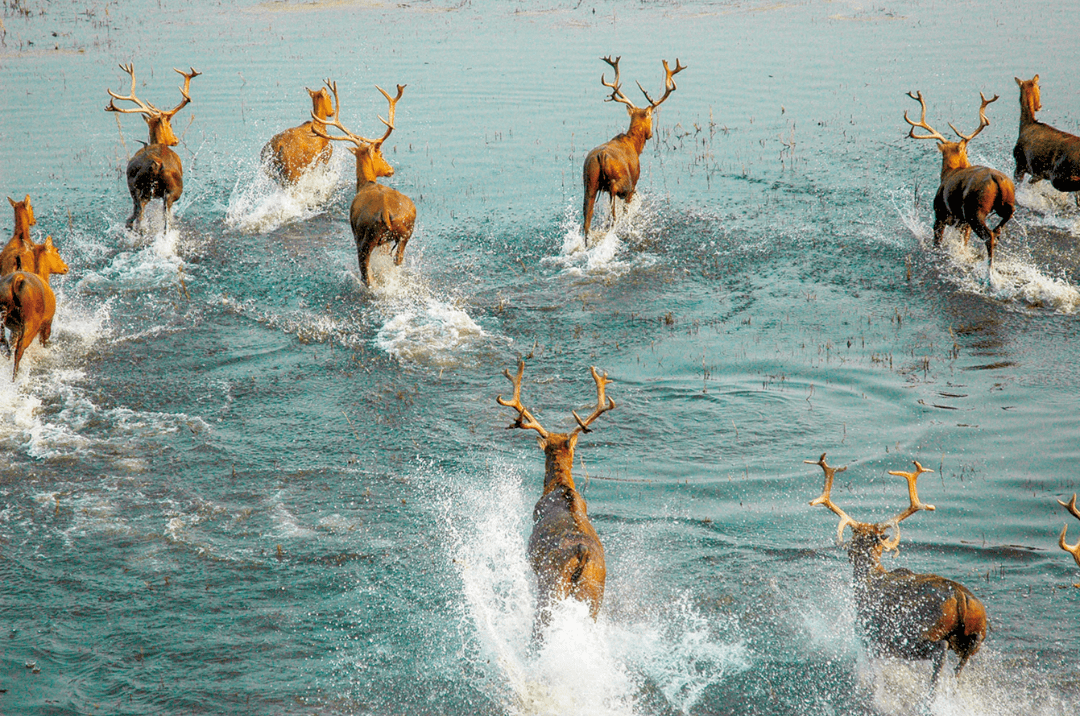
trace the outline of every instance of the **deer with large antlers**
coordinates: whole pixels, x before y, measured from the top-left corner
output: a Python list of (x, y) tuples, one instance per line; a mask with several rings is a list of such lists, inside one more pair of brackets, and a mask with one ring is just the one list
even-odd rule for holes
[[(342, 125), (339, 118), (340, 108), (336, 83), (326, 79), (326, 84), (333, 95), (333, 113), (320, 124), (313, 123), (312, 129), (316, 134), (330, 140), (351, 142), (354, 146), (349, 148), (356, 158), (357, 190), (350, 208), (350, 223), (357, 246), (359, 264), (362, 278), (367, 285), (371, 285), (373, 277), (370, 270), (370, 260), (373, 249), (386, 243), (394, 243), (394, 265), (401, 265), (406, 244), (411, 236), (416, 216), (416, 207), (408, 197), (389, 187), (378, 183), (377, 178), (393, 176), (394, 171), (382, 154), (383, 144), (394, 130), (396, 103), (403, 97), (404, 85), (397, 85), (397, 95), (392, 97), (380, 87), (376, 87), (389, 103), (388, 119), (378, 118), (386, 127), (385, 133), (379, 139), (370, 139), (354, 134)], [(332, 135), (326, 132), (327, 125), (342, 131), (343, 135)], [(312, 113), (313, 121), (318, 116)]]
[[(1071, 554), (1076, 561), (1078, 566), (1080, 566), (1080, 540), (1074, 545), (1069, 545), (1066, 541), (1067, 525), (1064, 525), (1059, 537), (1058, 543), (1061, 549)], [(1076, 503), (1077, 495), (1074, 493), (1070, 502), (1066, 503), (1062, 501), (1057, 501), (1073, 516), (1080, 520), (1080, 510), (1078, 510)], [(1073, 585), (1080, 589), (1080, 583)]]
[(262, 160), (272, 176), (282, 183), (295, 184), (310, 167), (326, 163), (331, 155), (331, 145), (325, 134), (325, 120), (332, 115), (331, 95), (325, 87), (317, 91), (305, 88), (312, 101), (311, 120), (299, 126), (287, 129), (273, 136), (264, 147), (261, 154)]
[(534, 429), (539, 435), (538, 444), (545, 454), (545, 475), (542, 495), (534, 507), (532, 532), (528, 544), (528, 557), (538, 581), (537, 631), (548, 622), (552, 602), (569, 596), (587, 603), (593, 620), (597, 617), (604, 595), (606, 572), (604, 550), (600, 540), (588, 517), (585, 500), (576, 489), (572, 473), (575, 446), (581, 433), (589, 432), (589, 426), (604, 413), (616, 407), (614, 401), (606, 396), (605, 388), (611, 381), (592, 367), (591, 373), (597, 389), (597, 402), (591, 414), (585, 420), (572, 411), (577, 427), (570, 433), (549, 433), (521, 403), (520, 394), (525, 361), (519, 360), (516, 378), (506, 369), (504, 374), (513, 384), (513, 396), (509, 401), (498, 395), (497, 404), (517, 410), (517, 419), (507, 428)]
[[(1005, 224), (1011, 217), (1015, 208), (1015, 187), (1013, 181), (1002, 172), (983, 166), (971, 165), (967, 153), (967, 144), (990, 124), (985, 112), (987, 106), (998, 99), (997, 94), (989, 100), (980, 92), (982, 102), (979, 110), (980, 124), (970, 135), (964, 135), (950, 123), (950, 127), (961, 139), (957, 142), (950, 142), (926, 123), (926, 105), (921, 92), (913, 94), (909, 91), (908, 96), (919, 101), (921, 108), (921, 119), (917, 122), (911, 120), (905, 110), (904, 119), (911, 126), (908, 137), (919, 139), (935, 139), (942, 156), (942, 164), (940, 185), (934, 200), (935, 221), (934, 228), (934, 245), (939, 246), (946, 225), (962, 225), (965, 246), (972, 230), (984, 241), (991, 269), (995, 244)], [(992, 231), (987, 224), (987, 219), (993, 211), (1001, 220)], [(916, 135), (915, 128), (925, 129), (929, 134)]]
[[(1080, 192), (1080, 137), (1057, 129), (1038, 121), (1034, 113), (1042, 108), (1038, 73), (1030, 80), (1014, 79), (1020, 88), (1020, 125), (1018, 139), (1013, 151), (1016, 167), (1013, 180), (1020, 183), (1026, 174), (1031, 174), (1033, 183), (1047, 178), (1057, 190), (1063, 192)], [(1080, 193), (1073, 196), (1080, 206)]]
[(50, 338), (56, 303), (55, 295), (49, 284), (49, 278), (52, 273), (65, 274), (70, 270), (57, 252), (50, 235), (43, 244), (34, 244), (31, 252), (33, 268), (14, 271), (0, 277), (0, 350), (6, 357), (11, 352), (3, 328), (11, 330), (14, 349), (13, 381), (17, 375), (22, 355), (35, 337), (40, 336), (40, 343), (45, 346)]
[[(180, 89), (182, 96), (180, 103), (170, 111), (164, 111), (136, 97), (136, 79), (133, 64), (119, 66), (131, 79), (130, 95), (122, 96), (107, 88), (111, 100), (104, 110), (112, 112), (141, 114), (149, 129), (149, 142), (134, 155), (127, 165), (127, 183), (135, 208), (125, 224), (129, 229), (142, 218), (143, 210), (150, 199), (163, 198), (166, 231), (172, 206), (183, 192), (183, 170), (180, 158), (171, 148), (179, 143), (170, 123), (175, 114), (191, 101), (189, 93), (191, 79), (201, 74), (192, 67), (189, 72), (173, 69), (184, 78), (184, 84)], [(126, 109), (115, 106), (115, 100), (132, 102), (136, 107)]]
[(31, 265), (33, 261), (33, 242), (30, 236), (30, 227), (36, 223), (30, 197), (26, 194), (25, 201), (16, 202), (9, 197), (9, 202), (13, 208), (15, 225), (13, 235), (8, 243), (0, 252), (0, 276), (19, 270), (33, 270)]
[(836, 535), (839, 543), (846, 527), (851, 527), (852, 538), (847, 551), (853, 567), (857, 617), (864, 638), (875, 654), (911, 660), (933, 659), (933, 682), (935, 686), (945, 663), (947, 649), (951, 648), (960, 657), (954, 673), (958, 676), (970, 657), (979, 650), (987, 630), (987, 619), (984, 605), (966, 588), (957, 582), (932, 574), (918, 574), (903, 568), (886, 571), (880, 562), (883, 551), (896, 549), (899, 543), (899, 523), (921, 510), (934, 511), (936, 507), (919, 501), (916, 483), (921, 474), (933, 472), (915, 461), (915, 472), (888, 471), (890, 475), (905, 477), (908, 485), (909, 507), (895, 517), (880, 523), (859, 522), (849, 516), (830, 499), (835, 474), (846, 470), (846, 466), (837, 468), (827, 464), (824, 452), (818, 461), (803, 461), (821, 466), (826, 477), (822, 495), (810, 502), (810, 506), (823, 505), (841, 518)]
[(685, 69), (676, 59), (676, 68), (671, 69), (667, 61), (663, 60), (665, 75), (665, 92), (659, 100), (654, 102), (638, 82), (639, 87), (649, 104), (645, 107), (636, 107), (621, 90), (619, 67), (620, 56), (615, 58), (606, 57), (601, 59), (613, 68), (615, 75), (612, 83), (607, 82), (604, 74), (601, 78), (602, 85), (612, 90), (611, 95), (604, 101), (614, 101), (626, 105), (630, 120), (629, 130), (590, 151), (585, 160), (583, 172), (584, 196), (583, 210), (584, 220), (584, 237), (587, 245), (596, 197), (599, 192), (607, 192), (612, 199), (611, 212), (614, 222), (616, 197), (627, 203), (633, 197), (640, 174), (640, 155), (647, 141), (653, 135), (653, 113), (677, 88), (673, 76)]

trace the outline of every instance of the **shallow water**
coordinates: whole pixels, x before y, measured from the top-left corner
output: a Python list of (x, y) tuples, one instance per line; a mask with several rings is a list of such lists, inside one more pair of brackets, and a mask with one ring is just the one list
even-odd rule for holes
[[(493, 3), (481, 2), (51, 3), (5, 3), (0, 36), (0, 185), (9, 197), (32, 196), (38, 242), (51, 233), (72, 271), (53, 280), (59, 303), (51, 346), (29, 348), (17, 380), (0, 380), (0, 713), (819, 714), (1074, 714), (1080, 698), (1079, 568), (1055, 544), (1066, 514), (1057, 503), (1077, 490), (1080, 209), (1048, 186), (1024, 184), (990, 274), (982, 248), (951, 233), (934, 249), (931, 204), (941, 161), (931, 143), (906, 139), (907, 91), (922, 90), (936, 129), (976, 127), (979, 91), (1002, 96), (987, 109), (992, 124), (971, 145), (972, 160), (1011, 173), (1018, 113), (1015, 77), (1041, 76), (1044, 122), (1078, 131), (1077, 16), (1065, 5), (808, 2)], [(802, 463), (821, 454), (852, 467), (837, 480), (838, 501), (858, 519), (885, 519), (904, 507), (902, 483), (886, 474), (918, 460), (937, 472), (922, 478), (921, 496), (938, 509), (906, 520), (897, 565), (959, 579), (987, 604), (993, 632), (961, 676), (927, 697), (929, 665), (867, 659), (855, 633), (849, 564), (834, 542), (835, 517), (807, 504), (821, 489), (820, 469)], [(608, 556), (607, 594), (598, 623), (579, 604), (562, 604), (542, 645), (531, 643), (533, 585), (524, 551), (544, 464), (532, 436), (504, 430), (513, 417), (495, 403), (518, 356), (528, 356), (523, 399), (547, 428), (562, 431), (595, 395), (589, 365), (608, 371), (616, 404), (579, 443), (576, 474)], [(401, 269), (382, 264), (378, 287), (361, 286), (348, 219), (354, 161), (339, 145), (330, 166), (286, 192), (262, 176), (258, 152), (273, 133), (306, 120), (308, 87), (337, 80), (345, 125), (362, 134), (381, 133), (387, 104), (373, 86), (407, 85), (385, 153), (396, 174), (385, 182), (414, 199), (419, 220)], [(660, 90), (663, 58), (686, 63), (643, 156), (638, 196), (609, 226), (606, 198), (588, 247), (580, 233), (581, 165), (588, 150), (626, 128), (625, 110), (603, 100), (601, 55), (622, 55), (623, 88)], [(138, 118), (104, 113), (106, 88), (126, 92), (125, 62), (135, 62), (139, 96), (166, 108), (179, 101), (177, 68), (198, 67), (190, 105), (176, 116), (186, 187), (166, 233), (155, 202), (143, 233), (122, 228), (131, 209), (123, 170), (146, 130)]]

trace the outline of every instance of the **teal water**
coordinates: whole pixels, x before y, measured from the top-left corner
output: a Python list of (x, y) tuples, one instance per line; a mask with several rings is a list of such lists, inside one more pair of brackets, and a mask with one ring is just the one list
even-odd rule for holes
[[(933, 127), (975, 128), (979, 93), (1000, 94), (971, 158), (1010, 174), (1019, 113), (1014, 77), (1041, 76), (1044, 122), (1080, 130), (1077, 17), (1066, 5), (897, 2), (381, 3), (4, 2), (0, 47), (0, 192), (34, 200), (36, 241), (51, 233), (72, 271), (52, 280), (60, 300), (51, 347), (29, 349), (16, 382), (0, 367), (0, 714), (1075, 714), (1080, 697), (1080, 569), (1055, 544), (1066, 514), (1057, 502), (1078, 490), (1079, 211), (1070, 199), (1042, 185), (1019, 187), (1018, 206), (989, 277), (982, 251), (952, 235), (935, 251), (929, 233), (940, 160), (931, 143), (906, 138), (907, 91), (922, 90)], [(807, 503), (821, 492), (820, 469), (802, 463), (823, 453), (850, 468), (837, 479), (837, 500), (858, 519), (885, 519), (904, 507), (903, 485), (886, 471), (927, 464), (920, 495), (938, 509), (906, 520), (897, 565), (961, 580), (987, 605), (993, 631), (962, 675), (928, 699), (929, 665), (867, 659), (855, 634), (849, 562), (834, 542), (835, 517)], [(580, 604), (563, 604), (542, 647), (530, 647), (534, 587), (524, 551), (544, 466), (531, 434), (503, 430), (513, 417), (495, 403), (518, 356), (528, 356), (523, 398), (548, 429), (563, 430), (595, 396), (589, 365), (608, 371), (617, 406), (581, 439), (575, 471), (608, 556), (607, 598), (595, 625)], [(330, 167), (285, 193), (261, 176), (258, 151), (272, 134), (307, 119), (306, 91), (336, 79), (347, 127), (374, 135), (387, 106), (373, 86), (407, 85), (385, 153), (397, 174), (386, 182), (414, 199), (420, 217), (403, 266), (373, 291), (360, 286), (348, 218), (354, 160), (338, 147)], [(627, 128), (625, 110), (604, 100), (602, 56), (619, 55), (628, 96), (661, 88), (661, 58), (686, 63), (643, 156), (638, 201), (587, 250), (580, 235), (581, 165), (588, 150)], [(122, 63), (134, 62), (140, 97), (169, 108), (179, 101), (177, 68), (197, 67), (190, 105), (176, 116), (186, 188), (166, 233), (155, 203), (145, 235), (123, 230), (130, 208), (123, 168), (147, 131), (139, 118), (105, 113), (106, 88), (126, 92)]]

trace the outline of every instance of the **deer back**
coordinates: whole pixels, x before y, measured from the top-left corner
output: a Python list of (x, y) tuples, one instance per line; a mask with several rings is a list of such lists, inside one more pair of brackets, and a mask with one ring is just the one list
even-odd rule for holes
[(416, 208), (411, 199), (392, 188), (375, 182), (368, 182), (359, 187), (350, 208), (350, 223), (356, 236), (372, 231), (396, 237), (411, 235), (416, 216)]
[(1010, 207), (1015, 206), (1015, 185), (1012, 179), (999, 171), (980, 165), (963, 167), (944, 174), (938, 192), (938, 198), (954, 217), (966, 221), (973, 220), (978, 214), (984, 215), (996, 211), (1002, 216), (1006, 206)]
[(55, 311), (55, 294), (48, 285), (36, 274), (23, 271), (17, 271), (0, 278), (0, 308), (6, 311), (5, 325), (14, 331), (21, 330), (28, 336), (24, 343), (29, 344), (43, 321), (51, 320)]

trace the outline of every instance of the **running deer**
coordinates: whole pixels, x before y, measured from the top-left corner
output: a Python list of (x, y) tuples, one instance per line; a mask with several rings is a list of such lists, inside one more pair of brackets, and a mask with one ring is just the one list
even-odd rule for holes
[[(919, 122), (912, 121), (905, 110), (904, 119), (911, 126), (908, 137), (919, 139), (933, 139), (938, 141), (937, 148), (942, 154), (941, 182), (934, 201), (935, 220), (934, 229), (934, 245), (939, 246), (946, 225), (962, 224), (965, 247), (973, 230), (985, 242), (989, 264), (992, 269), (994, 247), (1005, 223), (1009, 221), (1015, 209), (1015, 189), (1013, 181), (1002, 172), (983, 166), (972, 166), (967, 155), (967, 144), (990, 124), (985, 112), (987, 105), (997, 100), (997, 95), (988, 100), (980, 93), (982, 102), (979, 110), (980, 124), (970, 135), (964, 135), (950, 123), (949, 125), (960, 138), (959, 142), (950, 142), (926, 123), (926, 105), (920, 90), (917, 95), (909, 92), (908, 96), (919, 101), (921, 108), (921, 118)], [(1000, 220), (996, 228), (991, 230), (986, 223), (990, 212), (996, 213)], [(916, 135), (915, 128), (926, 129), (930, 134)]]
[[(1078, 566), (1080, 566), (1080, 540), (1074, 545), (1068, 545), (1066, 539), (1067, 525), (1064, 525), (1060, 535), (1058, 543), (1061, 549), (1073, 555), (1076, 561)], [(1070, 514), (1080, 520), (1080, 512), (1076, 505), (1076, 494), (1074, 493), (1069, 503), (1058, 501)], [(1073, 585), (1080, 589), (1080, 583)]]
[(572, 412), (578, 427), (568, 434), (547, 432), (521, 403), (520, 394), (525, 361), (519, 360), (516, 378), (506, 369), (504, 374), (513, 384), (513, 397), (509, 401), (498, 395), (497, 404), (517, 410), (517, 419), (507, 428), (532, 429), (539, 434), (538, 444), (545, 454), (545, 475), (542, 495), (533, 510), (533, 528), (528, 545), (528, 557), (537, 578), (538, 602), (536, 617), (536, 632), (549, 621), (552, 602), (569, 596), (588, 604), (592, 618), (596, 619), (603, 599), (606, 575), (604, 548), (587, 515), (586, 501), (576, 490), (572, 474), (575, 447), (579, 437), (600, 415), (616, 407), (614, 401), (606, 397), (607, 374), (600, 375), (594, 366), (590, 370), (597, 389), (597, 403), (591, 414), (584, 420)]
[[(1080, 137), (1062, 131), (1038, 121), (1034, 114), (1042, 108), (1038, 74), (1030, 80), (1014, 79), (1020, 88), (1020, 123), (1018, 139), (1013, 151), (1016, 167), (1014, 177), (1015, 182), (1020, 183), (1026, 174), (1031, 174), (1033, 183), (1048, 178), (1056, 190), (1063, 192), (1080, 192), (1080, 145)], [(1080, 207), (1080, 193), (1073, 196)]]
[(44, 346), (51, 336), (51, 327), (55, 312), (56, 298), (48, 282), (51, 273), (66, 274), (68, 269), (52, 242), (51, 237), (47, 237), (44, 244), (34, 244), (33, 251), (35, 268), (33, 272), (25, 269), (0, 276), (0, 351), (7, 357), (11, 352), (3, 328), (10, 330), (15, 347), (12, 380), (16, 378), (23, 353), (37, 335)]
[[(879, 523), (857, 522), (832, 501), (830, 495), (835, 474), (847, 469), (828, 466), (824, 452), (818, 461), (803, 461), (821, 466), (826, 476), (822, 495), (810, 502), (810, 506), (823, 505), (840, 517), (836, 540), (841, 541), (845, 527), (851, 527), (852, 538), (848, 548), (848, 556), (853, 565), (857, 618), (864, 638), (874, 653), (911, 660), (933, 659), (933, 686), (937, 683), (946, 660), (946, 648), (951, 648), (960, 657), (954, 673), (958, 676), (970, 657), (979, 650), (987, 630), (987, 619), (984, 606), (968, 589), (956, 582), (933, 574), (917, 574), (903, 568), (886, 571), (879, 561), (884, 550), (896, 550), (899, 543), (899, 523), (920, 510), (934, 511), (936, 507), (920, 502), (915, 482), (922, 473), (932, 472), (915, 461), (915, 472), (888, 471), (890, 475), (903, 476), (908, 482), (909, 507), (892, 519)], [(892, 539), (885, 534), (891, 528), (894, 533)]]
[[(179, 141), (174, 133), (170, 123), (175, 114), (191, 101), (189, 91), (191, 79), (201, 74), (193, 68), (186, 72), (173, 68), (186, 79), (181, 89), (182, 101), (174, 108), (166, 112), (136, 97), (136, 78), (132, 64), (120, 65), (121, 69), (131, 77), (131, 88), (129, 96), (121, 96), (108, 89), (111, 100), (104, 110), (112, 112), (141, 114), (149, 129), (149, 142), (132, 157), (127, 166), (127, 183), (135, 208), (125, 224), (129, 229), (142, 218), (143, 210), (150, 199), (163, 198), (166, 231), (172, 206), (183, 192), (183, 171), (180, 158), (170, 147), (177, 145)], [(136, 104), (135, 108), (125, 109), (115, 106), (115, 100), (128, 101)]]
[(676, 59), (676, 69), (670, 69), (667, 60), (662, 60), (665, 73), (665, 94), (655, 103), (639, 83), (639, 87), (649, 103), (647, 107), (638, 108), (621, 91), (619, 68), (620, 57), (614, 58), (606, 57), (601, 59), (612, 67), (615, 73), (613, 83), (606, 83), (605, 74), (601, 78), (602, 84), (612, 90), (611, 96), (604, 101), (615, 101), (626, 105), (630, 120), (629, 130), (590, 151), (585, 160), (583, 172), (584, 196), (583, 212), (584, 216), (584, 237), (587, 246), (596, 197), (599, 192), (607, 192), (612, 199), (611, 212), (614, 223), (616, 196), (628, 203), (634, 194), (640, 173), (640, 155), (653, 132), (653, 113), (677, 88), (673, 75), (685, 69)]
[(30, 198), (27, 194), (25, 200), (17, 203), (9, 197), (9, 202), (13, 208), (15, 225), (12, 238), (0, 253), (0, 276), (19, 270), (34, 270), (29, 266), (33, 259), (32, 249), (33, 245), (30, 235), (30, 227), (36, 223)]
[[(329, 140), (348, 141), (356, 146), (349, 148), (356, 158), (357, 191), (350, 208), (350, 222), (357, 246), (359, 265), (364, 282), (371, 286), (370, 258), (374, 247), (393, 242), (395, 265), (401, 265), (406, 244), (411, 236), (416, 216), (416, 207), (408, 197), (393, 189), (377, 182), (378, 177), (393, 177), (394, 171), (382, 154), (382, 145), (394, 130), (396, 104), (401, 99), (405, 86), (397, 84), (397, 96), (392, 98), (382, 87), (375, 86), (389, 103), (388, 119), (379, 118), (386, 127), (384, 135), (378, 139), (368, 139), (352, 133), (342, 125), (339, 118), (340, 106), (336, 83), (326, 79), (326, 84), (332, 92), (334, 108), (332, 114), (319, 124), (313, 123), (312, 128), (315, 133)], [(329, 135), (325, 129), (326, 125), (338, 128), (344, 135)], [(319, 118), (312, 112), (313, 120)]]
[[(332, 114), (331, 97), (326, 88), (321, 88), (317, 91), (305, 88), (312, 101), (312, 119), (299, 126), (287, 129), (273, 136), (262, 150), (261, 158), (271, 175), (281, 183), (295, 184), (310, 167), (326, 163), (331, 155), (331, 145), (325, 134), (324, 120)], [(316, 126), (323, 134), (316, 131)]]

